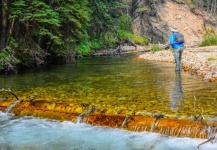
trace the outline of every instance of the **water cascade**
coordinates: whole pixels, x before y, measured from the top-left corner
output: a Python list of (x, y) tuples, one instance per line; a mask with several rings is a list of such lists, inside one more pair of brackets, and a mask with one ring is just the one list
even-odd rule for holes
[[(127, 114), (126, 116), (120, 115), (114, 115), (104, 114), (96, 110), (96, 106), (91, 106), (80, 114), (73, 110), (80, 108), (77, 104), (63, 102), (55, 103), (55, 108), (49, 106), (54, 104), (52, 101), (51, 103), (43, 101), (34, 102), (30, 101), (26, 102), (22, 101), (15, 107), (11, 111), (11, 107), (17, 104), (18, 100), (14, 103), (4, 102), (0, 103), (0, 110), (6, 110), (10, 108), (11, 112), (12, 112), (19, 116), (26, 116), (33, 115), (33, 113), (35, 117), (47, 118), (64, 121), (65, 120), (71, 121), (75, 123), (87, 123), (92, 125), (101, 126), (107, 126), (117, 128), (123, 128), (127, 130), (133, 131), (144, 132), (144, 131), (149, 132), (154, 132), (159, 133), (163, 135), (170, 136), (182, 137), (201, 138), (205, 139), (209, 138), (209, 132), (207, 131), (212, 131), (213, 133), (217, 132), (217, 123), (212, 121), (207, 120), (200, 120), (202, 121), (195, 120), (177, 119), (165, 117), (164, 115), (160, 114), (152, 116), (146, 115), (131, 115)], [(67, 109), (69, 106), (73, 107), (71, 110)]]
[(9, 113), (12, 109), (14, 107), (21, 102), (19, 101), (21, 100), (16, 100), (16, 101), (7, 107), (4, 112), (7, 113)]
[[(2, 89), (4, 88), (0, 89), (0, 92), (7, 92), (13, 95), (16, 99), (16, 101), (8, 106), (5, 110), (4, 112), (7, 113), (9, 113), (13, 107), (15, 107), (18, 103), (19, 105), (20, 101), (17, 95), (13, 93), (10, 89)], [(5, 97), (5, 98), (2, 99), (5, 100), (9, 97)]]
[(94, 113), (94, 112), (96, 108), (97, 107), (93, 105), (92, 107), (91, 105), (91, 108), (81, 113), (77, 118), (76, 124), (77, 123), (87, 123), (87, 120), (90, 114)]
[[(184, 73), (177, 75), (170, 66), (149, 62), (145, 62), (129, 59), (131, 61), (121, 60), (113, 57), (108, 59), (94, 58), (93, 62), (86, 59), (81, 63), (71, 66), (55, 68), (56, 73), (48, 69), (44, 74), (28, 74), (26, 79), (24, 75), (14, 77), (8, 76), (4, 79), (0, 78), (0, 83), (5, 86), (14, 87), (19, 95), (19, 98), (10, 90), (1, 89), (0, 92), (6, 92), (14, 96), (0, 95), (0, 114), (0, 149), (46, 149), (50, 150), (54, 149), (65, 150), (75, 149), (84, 150), (92, 149), (97, 150), (111, 150), (115, 149), (122, 150), (130, 150), (134, 149), (149, 150), (193, 150), (197, 149), (204, 150), (216, 150), (217, 145), (216, 140), (217, 127), (216, 108), (216, 84), (208, 84), (192, 77)], [(196, 93), (199, 99), (194, 101), (192, 98)], [(16, 118), (11, 114), (15, 114)], [(23, 82), (26, 82), (25, 87)], [(183, 80), (180, 79), (184, 76)]]
[(77, 149), (82, 150), (87, 150), (91, 149), (96, 150), (112, 150), (116, 149), (121, 150), (167, 150), (195, 150), (199, 146), (199, 150), (216, 150), (217, 143), (206, 142), (206, 139), (197, 139), (185, 137), (181, 138), (177, 137), (163, 136), (165, 135), (158, 134), (151, 132), (131, 132), (126, 130), (122, 130), (114, 128), (108, 128), (96, 126), (85, 124), (77, 124), (70, 121), (65, 121), (61, 122), (53, 120), (43, 119), (36, 118), (27, 116), (18, 118), (5, 118), (4, 116), (7, 116), (6, 113), (0, 111), (0, 118), (4, 118), (4, 122), (0, 119), (0, 149), (14, 149), (19, 150), (28, 149), (35, 150), (42, 149), (51, 150), (55, 149), (62, 150), (73, 150)]

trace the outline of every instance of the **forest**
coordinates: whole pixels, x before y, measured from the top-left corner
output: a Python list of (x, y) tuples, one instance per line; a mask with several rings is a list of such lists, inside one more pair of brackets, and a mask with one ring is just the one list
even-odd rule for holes
[[(66, 63), (74, 61), (78, 56), (87, 56), (92, 52), (110, 47), (114, 47), (117, 42), (129, 37), (133, 37), (132, 40), (137, 44), (147, 44), (148, 40), (144, 37), (140, 37), (132, 33), (131, 27), (133, 16), (133, 12), (143, 10), (138, 6), (144, 1), (140, 0), (84, 0), (80, 1), (76, 0), (2, 0), (0, 3), (0, 74), (17, 73), (22, 70), (52, 63)], [(184, 1), (194, 5), (195, 7), (203, 9), (213, 15), (217, 15), (216, 6), (217, 0), (186, 0)], [(148, 7), (155, 3), (160, 1), (162, 2), (165, 0), (146, 0), (145, 3)]]

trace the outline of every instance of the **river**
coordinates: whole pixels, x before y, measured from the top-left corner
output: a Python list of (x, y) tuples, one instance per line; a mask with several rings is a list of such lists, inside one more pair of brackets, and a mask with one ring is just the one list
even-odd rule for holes
[[(107, 113), (119, 114), (124, 112), (134, 112), (137, 114), (152, 114), (159, 113), (177, 118), (182, 117), (193, 117), (195, 111), (199, 114), (203, 108), (203, 115), (208, 119), (216, 121), (217, 111), (216, 113), (217, 103), (217, 84), (204, 81), (201, 78), (183, 71), (180, 73), (174, 72), (174, 64), (142, 60), (136, 59), (136, 55), (123, 55), (121, 56), (110, 56), (82, 58), (78, 59), (76, 63), (63, 65), (55, 65), (47, 67), (46, 69), (34, 70), (16, 75), (5, 75), (0, 76), (0, 88), (10, 88), (18, 96), (20, 100), (26, 101), (30, 100), (65, 101), (83, 103), (88, 106), (94, 104), (100, 109), (107, 109)], [(94, 126), (81, 123), (75, 123), (68, 121), (60, 122), (56, 120), (41, 119), (27, 116), (19, 118), (10, 113), (0, 112), (0, 149), (6, 150), (10, 149), (15, 150), (37, 150), (42, 149), (51, 150), (112, 150), (116, 149), (121, 150), (195, 150), (198, 145), (207, 139), (193, 139), (185, 137), (181, 138), (165, 136), (156, 133), (144, 132), (133, 132), (119, 129)], [(207, 143), (201, 146), (201, 150), (215, 150), (217, 147), (216, 143)], [(9, 96), (2, 92), (0, 97)]]
[[(63, 101), (67, 101), (86, 104), (86, 106), (97, 105), (98, 110), (107, 110), (107, 113), (119, 114), (125, 112), (136, 112), (136, 114), (152, 113), (150, 114), (159, 113), (169, 116), (180, 117), (193, 117), (195, 110), (199, 115), (203, 109), (203, 115), (209, 118), (216, 118), (217, 114), (216, 110), (217, 106), (217, 83), (210, 83), (202, 80), (202, 78), (195, 75), (191, 75), (187, 72), (178, 73), (174, 71), (174, 64), (170, 63), (156, 62), (136, 59), (136, 55), (124, 55), (111, 57), (107, 56), (103, 57), (94, 57), (86, 58), (86, 57), (78, 59), (76, 63), (71, 64), (50, 66), (43, 70), (31, 71), (23, 73), (18, 75), (0, 76), (0, 88), (9, 88), (19, 96), (20, 100), (30, 100)], [(1, 97), (5, 97), (5, 93), (1, 93)]]

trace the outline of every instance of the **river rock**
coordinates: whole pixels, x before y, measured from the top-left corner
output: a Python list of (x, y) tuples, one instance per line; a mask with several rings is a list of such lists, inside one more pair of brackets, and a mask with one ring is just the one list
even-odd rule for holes
[[(186, 48), (183, 53), (182, 60), (182, 67), (184, 71), (188, 71), (189, 73), (198, 75), (203, 77), (205, 81), (209, 81), (212, 82), (217, 81), (217, 47), (213, 47), (213, 45), (211, 48), (207, 47), (202, 48), (188, 49)], [(155, 52), (147, 52), (143, 54), (138, 57), (140, 59), (153, 60), (158, 61), (169, 62), (174, 63), (174, 59), (173, 52), (172, 50), (161, 50), (163, 51)]]

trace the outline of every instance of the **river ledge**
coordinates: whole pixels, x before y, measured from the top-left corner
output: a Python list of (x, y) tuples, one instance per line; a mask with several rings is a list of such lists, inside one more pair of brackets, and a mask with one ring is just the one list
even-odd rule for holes
[[(198, 75), (203, 77), (203, 80), (211, 82), (217, 82), (217, 46), (208, 46), (210, 47), (192, 48), (185, 48), (183, 52), (182, 59), (182, 69), (185, 71), (187, 71), (193, 75), (194, 74)], [(170, 50), (164, 50), (156, 52), (145, 52), (145, 53), (138, 56), (139, 59), (143, 59), (156, 61), (165, 62), (174, 63), (174, 68), (175, 66), (174, 58), (173, 54), (173, 50), (169, 49)]]
[(74, 123), (83, 123), (90, 124), (96, 126), (104, 126), (114, 128), (122, 129), (139, 132), (153, 132), (168, 136), (184, 137), (195, 138), (199, 138), (206, 139), (209, 137), (208, 132), (203, 132), (207, 130), (207, 125), (212, 128), (214, 133), (216, 132), (217, 128), (217, 122), (209, 119), (205, 121), (198, 117), (193, 119), (175, 118), (169, 118), (161, 114), (155, 115), (156, 116), (129, 114), (121, 114), (105, 113), (101, 111), (95, 111), (95, 106), (89, 109), (83, 110), (82, 104), (67, 102), (49, 102), (41, 100), (42, 101), (20, 101), (17, 103), (15, 103), (19, 101), (6, 101), (0, 102), (0, 110), (5, 112), (9, 112), (13, 114), (17, 117), (26, 116), (31, 116), (48, 119), (63, 121), (70, 121)]

